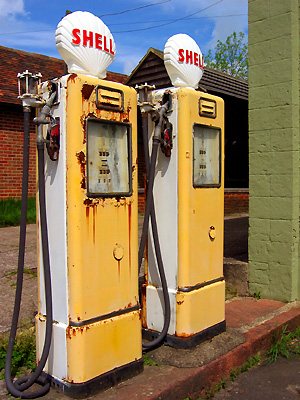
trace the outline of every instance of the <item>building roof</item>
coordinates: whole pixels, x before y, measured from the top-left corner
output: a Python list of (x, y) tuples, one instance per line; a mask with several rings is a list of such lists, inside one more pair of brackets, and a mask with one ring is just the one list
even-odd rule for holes
[[(172, 86), (170, 79), (164, 65), (164, 61), (163, 52), (154, 48), (150, 48), (147, 53), (142, 59), (127, 79), (126, 84), (133, 86), (142, 84), (146, 82), (150, 85), (154, 85), (158, 89)], [(206, 67), (200, 83), (200, 88), (214, 94), (221, 95), (221, 94), (236, 97), (241, 99), (248, 100), (248, 82), (242, 79), (234, 77), (219, 71)]]
[[(64, 61), (60, 59), (50, 57), (39, 54), (27, 52), (6, 47), (0, 46), (0, 102), (4, 103), (21, 104), (20, 100), (17, 98), (18, 94), (17, 74), (27, 70), (33, 73), (41, 73), (43, 77), (43, 80), (48, 80), (53, 78), (62, 76), (64, 73)], [(123, 83), (127, 80), (127, 75), (107, 71), (107, 80)]]

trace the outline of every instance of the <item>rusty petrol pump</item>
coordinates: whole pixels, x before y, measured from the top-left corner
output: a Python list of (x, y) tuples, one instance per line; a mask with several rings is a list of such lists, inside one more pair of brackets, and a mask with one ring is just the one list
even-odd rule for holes
[[(137, 237), (137, 137), (136, 94), (135, 90), (120, 84), (101, 80), (106, 74), (106, 68), (114, 59), (115, 47), (112, 35), (100, 19), (87, 12), (75, 12), (67, 16), (59, 23), (56, 33), (57, 48), (67, 63), (70, 74), (62, 77), (54, 82), (58, 95), (57, 104), (52, 107), (52, 117), (60, 120), (60, 146), (58, 162), (53, 162), (48, 158), (45, 163), (46, 179), (46, 198), (48, 206), (48, 225), (53, 292), (53, 343), (46, 368), (46, 372), (54, 383), (67, 394), (84, 397), (97, 388), (103, 388), (142, 371), (141, 351), (140, 308), (138, 298)], [(38, 339), (37, 348), (39, 353), (45, 323), (43, 297), (43, 284), (40, 284), (41, 302), (37, 323)], [(97, 28), (98, 47), (94, 46), (94, 37), (89, 26)], [(79, 42), (81, 32), (89, 32), (87, 43)], [(47, 86), (44, 98), (51, 96)], [(99, 47), (103, 37), (103, 50)], [(109, 48), (104, 47), (107, 41)]]
[[(152, 138), (157, 112), (163, 104), (167, 104), (161, 131), (161, 149), (158, 153), (153, 188), (153, 201), (156, 219), (157, 230), (167, 286), (167, 294), (170, 304), (170, 321), (164, 341), (171, 346), (182, 348), (191, 348), (204, 340), (224, 331), (226, 327), (225, 318), (225, 283), (223, 273), (224, 166), (224, 103), (221, 98), (196, 90), (203, 73), (203, 64), (201, 52), (195, 41), (187, 35), (179, 34), (173, 36), (167, 41), (164, 52), (164, 60), (167, 71), (174, 86), (170, 88), (155, 90), (145, 86), (140, 88), (144, 98), (147, 90), (148, 101), (142, 101), (141, 107), (144, 112), (144, 121), (148, 119), (148, 132), (149, 147), (152, 147)], [(145, 282), (142, 293), (142, 320), (145, 338), (152, 340), (159, 337), (165, 325), (166, 307), (165, 303), (166, 291), (160, 277), (153, 226), (152, 214), (148, 236), (148, 251), (145, 268)]]
[[(39, 167), (45, 174), (38, 179), (46, 186), (38, 191), (45, 201), (37, 203), (40, 210), (46, 204), (47, 215), (38, 212), (38, 261), (39, 309), (36, 317), (37, 345), (37, 361), (42, 360), (43, 392), (49, 388), (49, 382), (71, 397), (85, 398), (96, 391), (102, 390), (143, 371), (141, 335), (141, 320), (138, 293), (138, 256), (137, 141), (137, 98), (135, 89), (114, 82), (104, 81), (106, 69), (115, 58), (115, 43), (109, 30), (101, 20), (90, 13), (78, 11), (68, 15), (61, 20), (56, 31), (56, 42), (58, 50), (67, 64), (69, 74), (40, 84), (38, 92), (40, 111), (35, 119), (38, 129)], [(17, 383), (17, 391), (10, 389), (16, 397), (28, 398), (21, 384)], [(45, 242), (49, 250), (49, 256), (43, 257)], [(46, 230), (48, 239), (43, 236)]]
[[(221, 99), (195, 90), (203, 73), (202, 55), (196, 43), (186, 35), (176, 35), (167, 42), (165, 49), (165, 64), (174, 87), (159, 90), (143, 85), (139, 94), (139, 104), (144, 114), (145, 149), (151, 148), (153, 158), (148, 162), (148, 187), (146, 213), (142, 241), (138, 252), (137, 127), (137, 94), (135, 90), (119, 83), (105, 81), (106, 69), (115, 58), (115, 45), (111, 33), (101, 20), (90, 13), (78, 11), (64, 17), (57, 27), (56, 42), (58, 50), (67, 64), (69, 74), (40, 84), (38, 94), (22, 95), (23, 104), (41, 108), (36, 117), (39, 167), (38, 259), (39, 309), (36, 318), (38, 372), (31, 378), (16, 382), (16, 391), (9, 383), (8, 388), (15, 397), (32, 398), (32, 394), (21, 394), (36, 380), (45, 387), (38, 394), (44, 394), (51, 383), (71, 397), (84, 398), (143, 371), (142, 347), (151, 348), (163, 342), (176, 347), (193, 347), (203, 340), (225, 330), (225, 285), (223, 275), (224, 105)], [(138, 289), (138, 265), (141, 261), (148, 233), (148, 245), (141, 311)], [(142, 323), (148, 342), (142, 343)], [(142, 102), (142, 94), (147, 91), (151, 97)]]

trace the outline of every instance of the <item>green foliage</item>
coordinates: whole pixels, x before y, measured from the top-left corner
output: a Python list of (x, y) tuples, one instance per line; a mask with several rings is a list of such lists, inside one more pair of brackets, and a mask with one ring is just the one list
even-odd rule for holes
[(276, 332), (273, 336), (271, 347), (267, 354), (267, 359), (269, 363), (275, 362), (279, 355), (284, 357), (289, 358), (293, 355), (300, 357), (299, 337), (300, 339), (300, 328), (299, 326), (295, 332), (291, 332), (287, 331), (287, 325), (284, 325), (281, 332)]
[(261, 298), (261, 294), (259, 290), (258, 292), (254, 292), (253, 295), (253, 296), (256, 300), (260, 300)]
[[(21, 209), (21, 200), (15, 199), (2, 199), (0, 202), (0, 227), (11, 226), (16, 226), (20, 225)], [(36, 223), (36, 203), (35, 198), (28, 198), (27, 209), (27, 223)]]
[(230, 373), (230, 375), (229, 380), (232, 381), (233, 381), (240, 375), (241, 371), (239, 368), (233, 368)]
[(248, 78), (248, 45), (244, 42), (244, 38), (245, 34), (242, 32), (239, 33), (233, 32), (233, 34), (227, 37), (225, 43), (218, 40), (217, 44), (214, 50), (214, 57), (211, 50), (208, 51), (207, 55), (204, 56), (204, 61), (207, 67), (213, 68), (226, 73), (235, 77), (246, 79)]
[(226, 387), (226, 383), (225, 379), (222, 379), (220, 382), (213, 387), (208, 389), (207, 390), (205, 395), (205, 399), (213, 399), (217, 392)]
[(258, 354), (251, 357), (249, 357), (247, 361), (242, 365), (241, 369), (241, 373), (248, 371), (251, 368), (259, 364), (261, 360), (260, 356)]
[(153, 366), (160, 366), (161, 364), (154, 361), (150, 358), (148, 354), (144, 354), (143, 357), (143, 363), (144, 365)]
[[(34, 326), (29, 327), (27, 326), (23, 328), (18, 330), (16, 337), (15, 344), (12, 356), (12, 376), (19, 376), (26, 373), (26, 371), (35, 371), (36, 361), (35, 338)], [(5, 334), (5, 336), (0, 337), (0, 379), (4, 379), (4, 369), (9, 336)]]

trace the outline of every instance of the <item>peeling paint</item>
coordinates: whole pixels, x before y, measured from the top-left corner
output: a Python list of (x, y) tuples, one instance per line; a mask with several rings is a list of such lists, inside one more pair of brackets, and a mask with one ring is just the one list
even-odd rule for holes
[(85, 177), (86, 160), (85, 155), (83, 151), (79, 151), (81, 152), (77, 152), (76, 155), (78, 162), (80, 165), (80, 169), (82, 177), (80, 184), (80, 185), (82, 189), (86, 189), (86, 175)]

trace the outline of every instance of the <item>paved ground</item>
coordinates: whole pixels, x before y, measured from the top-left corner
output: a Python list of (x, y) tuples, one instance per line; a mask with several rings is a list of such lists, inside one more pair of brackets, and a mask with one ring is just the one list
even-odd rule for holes
[(296, 358), (290, 359), (282, 358), (280, 357), (276, 362), (272, 364), (254, 367), (246, 373), (241, 374), (236, 380), (223, 389), (215, 396), (215, 400), (285, 400), (299, 400), (300, 396), (300, 359)]
[[(196, 400), (202, 396), (204, 388), (213, 387), (223, 379), (228, 378), (233, 368), (239, 368), (252, 356), (269, 348), (274, 332), (282, 332), (282, 328), (286, 323), (290, 329), (295, 329), (300, 323), (300, 304), (296, 302), (289, 304), (267, 300), (256, 300), (252, 298), (238, 298), (226, 303), (226, 310), (227, 332), (215, 337), (191, 350), (175, 350), (164, 346), (149, 353), (149, 357), (163, 364), (159, 366), (146, 366), (143, 373), (104, 392), (85, 397), (85, 399), (102, 400), (183, 400), (188, 398)], [(218, 393), (216, 399), (269, 400), (296, 399), (300, 367), (299, 360), (280, 360), (277, 364), (251, 370), (243, 374), (233, 383), (224, 390)], [(43, 398), (47, 400), (66, 400), (65, 395), (53, 389)]]

